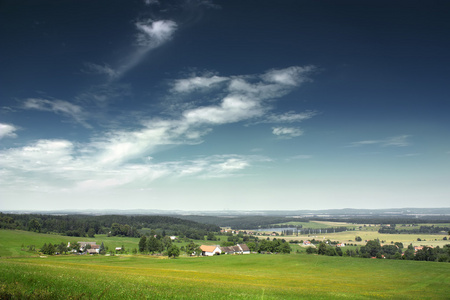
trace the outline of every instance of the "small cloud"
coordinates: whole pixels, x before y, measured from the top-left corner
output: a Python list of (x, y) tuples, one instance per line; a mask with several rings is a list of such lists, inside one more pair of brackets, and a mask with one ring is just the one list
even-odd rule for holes
[(0, 139), (7, 137), (13, 138), (17, 137), (17, 134), (15, 132), (18, 128), (13, 125), (8, 124), (0, 123)]
[(177, 25), (174, 21), (168, 20), (153, 21), (151, 18), (147, 20), (135, 22), (135, 25), (138, 31), (136, 35), (136, 43), (139, 47), (117, 68), (115, 75), (113, 79), (118, 79), (141, 62), (149, 51), (159, 47), (171, 39), (173, 34), (177, 30)]
[(352, 147), (356, 147), (368, 145), (377, 145), (381, 147), (391, 147), (389, 146), (398, 147), (402, 147), (409, 146), (410, 144), (407, 139), (411, 136), (409, 135), (402, 135), (400, 136), (391, 137), (381, 140), (367, 140), (355, 142), (353, 142), (348, 146)]
[(147, 5), (158, 5), (161, 3), (157, 0), (144, 0), (144, 3)]
[(308, 66), (302, 67), (298, 66), (289, 67), (284, 69), (277, 69), (271, 70), (267, 72), (261, 76), (265, 81), (273, 83), (291, 86), (297, 86), (303, 83), (312, 80), (308, 76), (312, 72), (316, 70), (316, 67), (312, 66)]
[(265, 121), (262, 122), (267, 123), (288, 123), (301, 122), (309, 119), (318, 114), (314, 111), (308, 111), (301, 113), (296, 113), (292, 111), (286, 113), (282, 114), (272, 114), (267, 117)]
[(23, 107), (26, 109), (34, 109), (42, 111), (48, 111), (69, 116), (79, 123), (88, 128), (91, 128), (91, 126), (85, 122), (85, 113), (81, 107), (73, 104), (69, 102), (61, 100), (51, 100), (34, 98), (30, 98), (25, 101)]
[(273, 134), (278, 136), (282, 138), (289, 139), (295, 137), (297, 137), (303, 135), (303, 130), (297, 128), (287, 127), (274, 127), (272, 131)]
[(142, 47), (146, 48), (149, 50), (155, 48), (159, 46), (165, 42), (171, 39), (173, 34), (177, 28), (177, 24), (173, 21), (169, 20), (154, 21), (150, 19), (149, 20), (136, 22), (136, 28), (140, 31), (137, 35), (137, 44)]

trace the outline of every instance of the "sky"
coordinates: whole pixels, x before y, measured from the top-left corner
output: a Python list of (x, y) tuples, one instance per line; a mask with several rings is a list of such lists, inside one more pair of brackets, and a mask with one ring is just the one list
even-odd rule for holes
[(123, 209), (204, 210), (287, 210), (355, 208), (445, 207), (450, 205), (450, 32), (450, 1), (378, 1), (226, 0), (43, 1), (3, 0), (0, 7), (0, 210)]

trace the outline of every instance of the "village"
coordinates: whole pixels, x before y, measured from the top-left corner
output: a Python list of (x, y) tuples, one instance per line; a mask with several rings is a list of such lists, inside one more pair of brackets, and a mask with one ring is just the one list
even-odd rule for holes
[[(189, 255), (193, 256), (205, 256), (222, 255), (226, 254), (231, 255), (250, 254), (251, 252), (249, 248), (246, 244), (238, 244), (235, 246), (222, 247), (218, 245), (202, 245), (198, 248), (202, 251), (198, 255), (194, 252)], [(102, 249), (102, 245), (97, 245), (96, 242), (87, 242), (77, 241), (78, 247), (73, 247), (69, 241), (67, 248), (72, 250), (69, 252), (76, 254), (87, 254), (89, 255), (100, 254)], [(114, 253), (119, 254), (124, 251), (124, 247), (115, 247)]]

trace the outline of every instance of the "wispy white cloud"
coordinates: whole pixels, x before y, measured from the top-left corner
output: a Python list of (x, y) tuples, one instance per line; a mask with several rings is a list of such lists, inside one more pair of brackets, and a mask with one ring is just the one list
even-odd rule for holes
[(286, 127), (275, 127), (273, 128), (272, 129), (272, 133), (275, 135), (279, 136), (280, 138), (289, 139), (295, 137), (297, 137), (303, 135), (304, 131), (298, 128)]
[(115, 70), (110, 66), (106, 64), (102, 65), (91, 63), (85, 63), (85, 65), (86, 69), (84, 71), (88, 73), (92, 73), (106, 75), (110, 78), (112, 79), (118, 76), (118, 72)]
[(94, 86), (76, 96), (74, 100), (84, 103), (94, 104), (97, 106), (102, 107), (106, 106), (111, 102), (115, 100), (121, 100), (131, 95), (132, 94), (130, 86), (127, 84), (115, 83), (113, 84), (103, 84)]
[(0, 139), (7, 137), (15, 138), (18, 135), (14, 132), (18, 129), (16, 126), (9, 124), (0, 123)]
[[(172, 39), (172, 37), (178, 26), (173, 20), (156, 20), (148, 19), (146, 20), (142, 20), (135, 22), (135, 27), (137, 31), (135, 35), (135, 41), (134, 41), (136, 48), (114, 68), (108, 64), (99, 65), (99, 64), (89, 62), (84, 64), (86, 68), (81, 71), (107, 75), (110, 81), (114, 81), (122, 77), (126, 73), (140, 63), (150, 51), (159, 47)], [(148, 4), (155, 4), (158, 2), (152, 1), (148, 1)]]
[(140, 63), (150, 51), (159, 47), (172, 39), (172, 37), (177, 28), (177, 24), (173, 21), (169, 20), (161, 20), (155, 21), (151, 19), (135, 22), (136, 29), (138, 31), (135, 42), (138, 48), (115, 70), (117, 74), (115, 78), (119, 78), (131, 69)]
[[(15, 182), (2, 179), (5, 185), (25, 185), (37, 190), (61, 189), (65, 191), (75, 190), (80, 191), (117, 187), (130, 188), (147, 188), (151, 182), (160, 178), (187, 176), (194, 176), (202, 178), (213, 178), (239, 174), (257, 162), (269, 161), (268, 158), (252, 155), (215, 155), (189, 160), (155, 162), (148, 158), (162, 149), (179, 145), (195, 145), (201, 143), (215, 126), (246, 121), (258, 118), (266, 118), (272, 108), (270, 103), (300, 85), (301, 81), (289, 79), (289, 76), (299, 77), (293, 70), (300, 72), (301, 68), (288, 68), (287, 70), (269, 71), (286, 75), (282, 78), (269, 82), (261, 76), (256, 75), (248, 76), (216, 77), (210, 76), (213, 85), (220, 81), (221, 85), (212, 97), (216, 101), (208, 105), (192, 107), (181, 111), (169, 118), (160, 118), (140, 119), (137, 127), (126, 129), (114, 128), (102, 133), (98, 133), (85, 143), (73, 143), (67, 140), (39, 140), (24, 147), (0, 151), (0, 167), (6, 175), (1, 178), (14, 178)], [(80, 107), (64, 101), (32, 98), (25, 101), (24, 108), (55, 112), (69, 116), (80, 122), (84, 122), (84, 112)], [(289, 138), (303, 134), (300, 129), (287, 127), (275, 127), (272, 132), (280, 137)], [(289, 113), (277, 117), (287, 122), (292, 122), (307, 119), (309, 115)], [(193, 86), (208, 86), (207, 81), (194, 81)], [(181, 91), (171, 90), (173, 94)]]
[(253, 162), (270, 161), (263, 156), (225, 155), (216, 155), (203, 157), (192, 160), (169, 161), (157, 163), (148, 158), (137, 162), (128, 162), (120, 165), (108, 164), (96, 160), (97, 153), (93, 153), (90, 145), (76, 145), (66, 140), (39, 140), (27, 146), (0, 151), (0, 168), (2, 172), (0, 184), (3, 188), (20, 189), (38, 192), (80, 192), (116, 188), (133, 189), (147, 187), (156, 180), (168, 177), (183, 177), (187, 176), (201, 178), (213, 178), (230, 176), (251, 166)]
[(88, 128), (92, 127), (85, 121), (86, 115), (85, 111), (79, 106), (66, 101), (60, 100), (51, 100), (35, 98), (29, 98), (24, 102), (23, 107), (25, 109), (34, 109), (42, 111), (48, 111), (63, 115), (68, 116), (75, 120), (75, 121)]
[(226, 77), (216, 76), (215, 75), (210, 77), (203, 77), (197, 76), (185, 79), (179, 79), (174, 81), (172, 90), (175, 92), (184, 93), (193, 92), (191, 91), (209, 89), (215, 85), (215, 84), (230, 80)]
[(409, 144), (411, 143), (407, 140), (410, 138), (410, 135), (402, 135), (398, 136), (395, 136), (380, 140), (366, 140), (354, 142), (350, 143), (350, 147), (356, 147), (368, 145), (375, 145), (383, 147), (390, 147), (388, 146), (397, 147), (403, 147), (411, 145)]
[(146, 51), (153, 49), (161, 45), (171, 39), (173, 34), (177, 28), (177, 24), (173, 21), (169, 20), (163, 20), (155, 21), (148, 19), (149, 20), (139, 21), (135, 23), (138, 33), (136, 37), (136, 41), (139, 46), (144, 48), (145, 52)]
[(293, 66), (283, 69), (274, 69), (267, 72), (261, 76), (265, 81), (274, 83), (279, 84), (291, 86), (297, 86), (305, 82), (311, 81), (309, 76), (312, 72), (316, 71), (316, 67), (312, 66), (306, 66), (302, 67), (298, 66)]

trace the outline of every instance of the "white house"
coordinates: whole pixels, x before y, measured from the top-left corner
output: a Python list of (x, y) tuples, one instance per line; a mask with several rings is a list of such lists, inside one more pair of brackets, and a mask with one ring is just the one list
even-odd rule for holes
[(240, 252), (243, 254), (250, 254), (250, 250), (246, 244), (238, 244), (236, 245), (240, 248)]
[(207, 256), (220, 255), (222, 252), (221, 248), (217, 245), (201, 245), (200, 247), (203, 256)]

